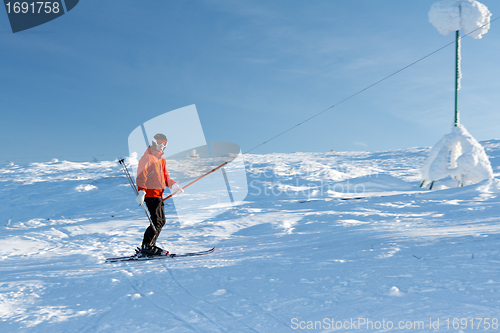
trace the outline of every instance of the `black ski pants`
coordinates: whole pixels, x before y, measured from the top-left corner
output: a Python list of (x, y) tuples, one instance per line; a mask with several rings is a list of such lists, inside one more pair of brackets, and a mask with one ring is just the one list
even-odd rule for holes
[(149, 226), (144, 233), (143, 244), (148, 244), (154, 246), (166, 221), (164, 209), (164, 203), (161, 197), (146, 197), (145, 200), (146, 205), (149, 211), (153, 226)]

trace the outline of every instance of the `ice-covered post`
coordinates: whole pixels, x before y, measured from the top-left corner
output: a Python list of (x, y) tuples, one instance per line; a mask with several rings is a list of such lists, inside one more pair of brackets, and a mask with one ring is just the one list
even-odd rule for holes
[[(456, 128), (459, 124), (458, 98), (458, 91), (460, 88), (461, 70), (460, 65), (461, 55), (460, 51), (461, 47), (460, 35), (459, 30), (456, 30), (455, 35), (456, 39), (455, 46), (455, 65), (456, 63), (455, 70), (455, 116), (454, 125)], [(462, 0), (456, 0), (460, 2), (458, 8), (459, 10), (459, 14), (461, 17)]]
[(458, 91), (460, 88), (460, 72), (461, 74), (460, 67), (460, 37), (458, 29), (456, 32), (456, 60), (455, 87), (455, 119), (454, 123), (455, 127), (457, 127), (459, 123), (458, 99)]
[(459, 124), (458, 97), (458, 90), (460, 90), (461, 85), (460, 81), (462, 76), (460, 67), (461, 59), (460, 45), (461, 38), (458, 30), (463, 29), (466, 35), (469, 35), (476, 39), (480, 39), (488, 30), (490, 26), (490, 20), (491, 14), (486, 6), (474, 0), (444, 0), (433, 4), (429, 13), (429, 20), (433, 25), (442, 35), (448, 35), (455, 31), (456, 41), (456, 52), (455, 57), (456, 63), (455, 70), (455, 116), (454, 125), (456, 128)]
[(433, 4), (429, 13), (429, 20), (441, 34), (446, 35), (455, 32), (456, 43), (455, 54), (456, 65), (455, 70), (455, 113), (454, 126), (451, 133), (444, 136), (432, 149), (427, 160), (422, 169), (422, 188), (429, 181), (431, 190), (435, 181), (448, 177), (458, 180), (458, 186), (472, 184), (493, 177), (491, 165), (483, 147), (474, 139), (460, 123), (458, 107), (458, 90), (460, 89), (462, 76), (460, 66), (461, 61), (460, 46), (461, 39), (459, 30), (463, 29), (465, 34), (479, 40), (489, 30), (491, 14), (486, 6), (474, 0), (444, 0)]

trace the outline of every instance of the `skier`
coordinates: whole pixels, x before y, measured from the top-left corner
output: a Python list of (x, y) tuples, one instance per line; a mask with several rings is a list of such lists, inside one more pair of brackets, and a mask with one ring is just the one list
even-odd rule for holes
[(162, 199), (163, 193), (166, 186), (170, 188), (173, 192), (183, 193), (183, 189), (178, 183), (171, 179), (166, 168), (166, 161), (162, 155), (165, 148), (168, 142), (164, 134), (159, 133), (154, 136), (152, 143), (148, 148), (138, 163), (137, 174), (137, 180), (138, 194), (136, 198), (137, 203), (141, 205), (145, 202), (150, 214), (152, 224), (145, 231), (140, 253), (147, 255), (168, 255), (168, 252), (156, 246), (156, 242), (166, 221), (164, 209), (164, 203)]

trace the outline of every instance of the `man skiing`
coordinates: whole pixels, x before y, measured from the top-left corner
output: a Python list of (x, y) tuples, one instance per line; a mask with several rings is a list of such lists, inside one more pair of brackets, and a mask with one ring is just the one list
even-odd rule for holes
[(138, 194), (136, 198), (137, 203), (141, 205), (145, 202), (150, 214), (152, 224), (145, 231), (141, 249), (141, 253), (145, 255), (168, 255), (168, 251), (165, 251), (156, 246), (156, 242), (166, 221), (164, 209), (164, 203), (162, 199), (164, 190), (167, 185), (173, 192), (183, 193), (183, 190), (178, 183), (171, 179), (166, 168), (166, 161), (163, 156), (163, 152), (168, 142), (164, 134), (159, 133), (154, 136), (152, 143), (148, 148), (138, 163), (137, 174), (137, 180)]

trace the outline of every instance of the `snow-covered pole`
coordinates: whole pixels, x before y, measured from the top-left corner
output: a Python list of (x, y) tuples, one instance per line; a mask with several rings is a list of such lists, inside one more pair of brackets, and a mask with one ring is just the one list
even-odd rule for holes
[(455, 113), (454, 126), (451, 133), (444, 136), (432, 149), (427, 160), (422, 168), (422, 180), (421, 187), (430, 182), (430, 189), (432, 189), (435, 181), (449, 177), (459, 180), (459, 186), (477, 183), (485, 179), (493, 179), (493, 172), (488, 158), (482, 146), (471, 136), (460, 122), (458, 106), (458, 91), (461, 85), (461, 39), (459, 31), (464, 30), (464, 36), (470, 36), (479, 40), (490, 28), (491, 13), (485, 5), (475, 0), (442, 0), (433, 4), (429, 12), (429, 22), (443, 35), (448, 35), (454, 32), (456, 41), (455, 56), (456, 63), (455, 70)]
[(460, 63), (461, 58), (460, 51), (460, 35), (458, 29), (456, 32), (456, 67), (455, 88), (455, 116), (454, 125), (456, 128), (459, 124), (459, 120), (458, 101), (458, 91), (460, 88), (460, 80), (461, 76)]
[(461, 86), (461, 39), (459, 30), (464, 30), (466, 36), (470, 36), (476, 39), (480, 39), (488, 30), (490, 26), (490, 20), (491, 14), (487, 7), (481, 3), (475, 0), (442, 0), (433, 4), (429, 13), (429, 20), (443, 36), (455, 32), (456, 43), (455, 48), (456, 53), (455, 80), (455, 112), (454, 127), (459, 127), (460, 121), (458, 107), (458, 92)]
[[(458, 128), (459, 122), (458, 99), (458, 91), (460, 88), (461, 71), (460, 64), (461, 59), (460, 48), (460, 37), (459, 30), (456, 30), (455, 34), (456, 40), (455, 47), (456, 55), (456, 59), (455, 87), (455, 115), (454, 126)], [(462, 0), (457, 0), (459, 4), (458, 3), (459, 11), (460, 18), (461, 20), (462, 12)]]

